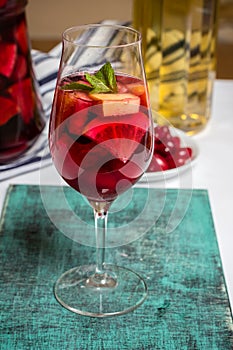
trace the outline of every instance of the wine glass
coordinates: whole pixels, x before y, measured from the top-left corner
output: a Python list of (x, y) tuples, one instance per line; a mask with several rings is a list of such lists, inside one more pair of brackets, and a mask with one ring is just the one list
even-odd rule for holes
[(100, 317), (123, 314), (135, 309), (146, 299), (147, 287), (143, 278), (137, 273), (128, 268), (112, 265), (105, 263), (105, 238), (107, 234), (107, 224), (108, 210), (115, 199), (135, 184), (147, 169), (153, 152), (153, 125), (148, 98), (148, 93), (141, 53), (141, 36), (136, 30), (124, 26), (96, 24), (74, 27), (66, 30), (63, 34), (63, 48), (50, 121), (49, 142), (52, 158), (57, 171), (68, 184), (87, 199), (94, 211), (97, 258), (96, 264), (75, 267), (63, 274), (55, 284), (55, 295), (58, 301), (69, 310), (84, 315)]

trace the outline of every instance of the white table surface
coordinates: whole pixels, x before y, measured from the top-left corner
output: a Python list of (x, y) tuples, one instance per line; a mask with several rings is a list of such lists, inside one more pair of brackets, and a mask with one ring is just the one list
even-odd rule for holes
[[(166, 181), (166, 188), (183, 188), (188, 187), (195, 188), (208, 189), (215, 227), (218, 241), (231, 305), (233, 310), (233, 209), (233, 139), (233, 80), (216, 80), (214, 88), (214, 93), (211, 119), (206, 129), (192, 138), (197, 142), (200, 152), (197, 161), (192, 170), (192, 176), (190, 180), (190, 173), (182, 173), (182, 181), (176, 178), (172, 178)], [(64, 184), (52, 165), (37, 171), (33, 172), (0, 182), (0, 212), (1, 212), (7, 187), (11, 184), (43, 184), (50, 185)], [(155, 182), (152, 187), (159, 187), (164, 186), (164, 183)]]

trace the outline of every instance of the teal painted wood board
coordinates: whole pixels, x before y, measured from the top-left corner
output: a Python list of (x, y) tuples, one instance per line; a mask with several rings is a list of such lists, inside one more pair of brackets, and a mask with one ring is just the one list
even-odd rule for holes
[[(94, 261), (96, 251), (93, 247), (75, 242), (59, 231), (65, 221), (63, 228), (71, 228), (70, 232), (75, 229), (71, 211), (75, 209), (81, 219), (79, 228), (81, 241), (85, 233), (93, 230), (91, 209), (83, 198), (69, 187), (62, 187), (67, 203), (61, 200), (61, 187), (52, 186), (14, 185), (9, 187), (0, 224), (0, 350), (50, 349), (105, 350), (145, 350), (149, 349), (178, 350), (233, 350), (233, 329), (231, 313), (207, 190), (167, 190), (134, 188), (127, 197), (128, 203), (117, 202), (109, 217), (109, 223), (113, 231), (110, 236), (117, 232), (132, 231), (139, 238), (122, 246), (107, 249), (107, 260), (134, 269), (144, 276), (147, 282), (149, 294), (145, 302), (135, 311), (122, 316), (110, 317), (104, 319), (81, 316), (66, 310), (56, 300), (53, 293), (54, 283), (63, 272), (75, 265)], [(180, 218), (170, 231), (168, 223), (173, 213)], [(140, 217), (139, 223), (131, 224), (136, 217)], [(150, 204), (141, 217), (145, 203)], [(150, 218), (146, 233), (142, 234)], [(123, 207), (117, 211), (117, 205)]]

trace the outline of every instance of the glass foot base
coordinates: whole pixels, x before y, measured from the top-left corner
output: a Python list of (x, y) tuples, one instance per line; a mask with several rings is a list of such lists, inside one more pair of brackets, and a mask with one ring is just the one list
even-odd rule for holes
[(76, 267), (64, 273), (58, 280), (55, 285), (55, 296), (59, 303), (69, 310), (76, 313), (83, 315), (95, 317), (104, 317), (125, 314), (135, 309), (143, 303), (147, 295), (147, 287), (145, 281), (136, 273), (129, 269), (107, 264), (106, 269), (108, 276), (107, 283), (90, 283), (95, 272), (95, 266), (91, 265), (92, 266), (84, 266)]

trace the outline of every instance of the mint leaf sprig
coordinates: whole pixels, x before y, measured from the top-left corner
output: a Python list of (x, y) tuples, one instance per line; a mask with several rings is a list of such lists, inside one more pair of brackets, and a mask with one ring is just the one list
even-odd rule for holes
[(84, 83), (77, 82), (73, 82), (66, 84), (61, 87), (64, 90), (73, 90), (84, 91), (92, 93), (117, 93), (117, 86), (116, 77), (113, 69), (110, 63), (111, 62), (107, 62), (94, 74), (92, 75), (88, 73), (84, 74), (85, 78), (90, 85), (88, 85)]

